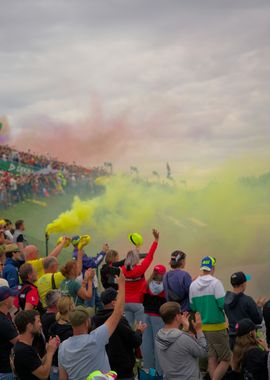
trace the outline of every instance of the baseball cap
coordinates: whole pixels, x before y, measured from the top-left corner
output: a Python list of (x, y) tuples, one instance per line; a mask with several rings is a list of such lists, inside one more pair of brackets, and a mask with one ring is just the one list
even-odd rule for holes
[(76, 235), (72, 237), (71, 240), (72, 245), (74, 246), (78, 245), (78, 244), (80, 240), (80, 236), (78, 235)]
[(12, 289), (6, 286), (1, 286), (0, 289), (0, 302), (1, 302), (5, 300), (11, 296), (13, 297), (18, 295), (19, 293), (19, 291), (15, 289)]
[(10, 244), (9, 244), (5, 246), (5, 253), (18, 252), (20, 251), (19, 246), (18, 248), (17, 244), (12, 244), (14, 243)]
[(252, 331), (256, 330), (256, 326), (250, 319), (246, 318), (244, 318), (237, 323), (235, 327), (236, 335), (240, 337), (241, 336), (245, 335)]
[(246, 282), (251, 280), (251, 275), (248, 275), (243, 272), (236, 272), (231, 275), (231, 280), (230, 278), (231, 284), (232, 286), (239, 285), (240, 285)]
[(91, 308), (87, 308), (83, 306), (77, 306), (75, 309), (69, 312), (69, 317), (72, 327), (78, 327), (84, 324), (87, 319), (90, 319), (91, 315)]
[(157, 274), (162, 275), (164, 275), (166, 272), (166, 267), (164, 265), (160, 264), (156, 265), (155, 265), (153, 269), (156, 273), (157, 271)]
[(9, 287), (8, 281), (2, 278), (0, 278), (0, 287), (4, 287), (2, 286), (6, 287)]
[(208, 271), (210, 272), (216, 264), (216, 260), (215, 258), (210, 256), (207, 256), (202, 259), (201, 264), (200, 270)]
[(109, 304), (110, 303), (115, 300), (116, 300), (117, 296), (117, 292), (114, 288), (110, 287), (108, 288), (102, 292), (100, 298), (101, 298), (101, 302), (105, 305)]

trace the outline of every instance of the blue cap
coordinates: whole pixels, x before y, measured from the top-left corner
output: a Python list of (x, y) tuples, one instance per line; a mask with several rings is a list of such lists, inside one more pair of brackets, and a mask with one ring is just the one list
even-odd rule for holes
[(214, 268), (216, 263), (216, 259), (215, 258), (210, 256), (207, 256), (202, 259), (201, 264), (200, 270), (209, 271), (209, 272)]
[(4, 301), (5, 300), (11, 296), (13, 297), (18, 295), (19, 293), (19, 291), (15, 289), (11, 289), (11, 288), (5, 286), (1, 286), (0, 289), (0, 302)]
[(80, 236), (78, 235), (76, 235), (72, 237), (71, 240), (72, 245), (74, 246), (78, 245), (78, 244), (80, 240)]

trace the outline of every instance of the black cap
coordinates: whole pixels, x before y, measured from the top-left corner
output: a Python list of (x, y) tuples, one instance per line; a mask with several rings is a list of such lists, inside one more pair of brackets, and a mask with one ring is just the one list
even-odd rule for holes
[(242, 284), (250, 280), (251, 278), (251, 276), (247, 275), (243, 272), (236, 272), (231, 275), (231, 285), (233, 286), (237, 286)]
[(236, 329), (236, 335), (240, 337), (245, 335), (252, 331), (256, 330), (256, 326), (250, 319), (246, 318), (241, 320), (236, 324), (235, 331)]
[(109, 287), (101, 293), (101, 302), (105, 305), (109, 304), (110, 303), (115, 300), (116, 300), (117, 296), (117, 292), (114, 288), (110, 287)]

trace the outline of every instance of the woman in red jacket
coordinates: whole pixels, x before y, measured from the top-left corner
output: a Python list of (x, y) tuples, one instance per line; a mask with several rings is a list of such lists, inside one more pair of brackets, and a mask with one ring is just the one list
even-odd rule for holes
[(129, 251), (126, 258), (125, 263), (122, 269), (126, 282), (125, 293), (126, 291), (125, 302), (125, 316), (129, 323), (132, 328), (135, 321), (144, 321), (144, 308), (142, 304), (143, 300), (143, 292), (146, 286), (145, 273), (151, 264), (153, 260), (154, 254), (158, 246), (159, 234), (157, 230), (153, 229), (154, 240), (148, 253), (141, 263), (139, 257), (138, 252), (134, 251)]

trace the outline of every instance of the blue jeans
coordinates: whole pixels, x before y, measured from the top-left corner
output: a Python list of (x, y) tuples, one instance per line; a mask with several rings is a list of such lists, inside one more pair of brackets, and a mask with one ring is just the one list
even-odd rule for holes
[(50, 376), (50, 380), (59, 380), (59, 368), (54, 366), (52, 366), (51, 369)]
[(98, 289), (93, 286), (92, 291), (92, 296), (90, 300), (86, 300), (85, 302), (85, 306), (90, 307), (95, 307), (99, 310), (102, 310), (104, 308), (102, 303), (100, 297)]
[(125, 316), (129, 323), (132, 328), (134, 327), (135, 321), (140, 322), (140, 321), (144, 322), (144, 308), (142, 304), (138, 303), (126, 303), (124, 308)]
[(147, 325), (147, 327), (143, 334), (142, 346), (143, 362), (143, 367), (147, 369), (153, 368), (156, 369), (157, 373), (162, 376), (163, 374), (162, 370), (159, 364), (156, 350), (155, 345), (155, 338), (159, 330), (165, 326), (160, 316), (151, 316), (145, 313), (145, 322)]
[(13, 374), (11, 373), (0, 373), (0, 380), (14, 380)]

